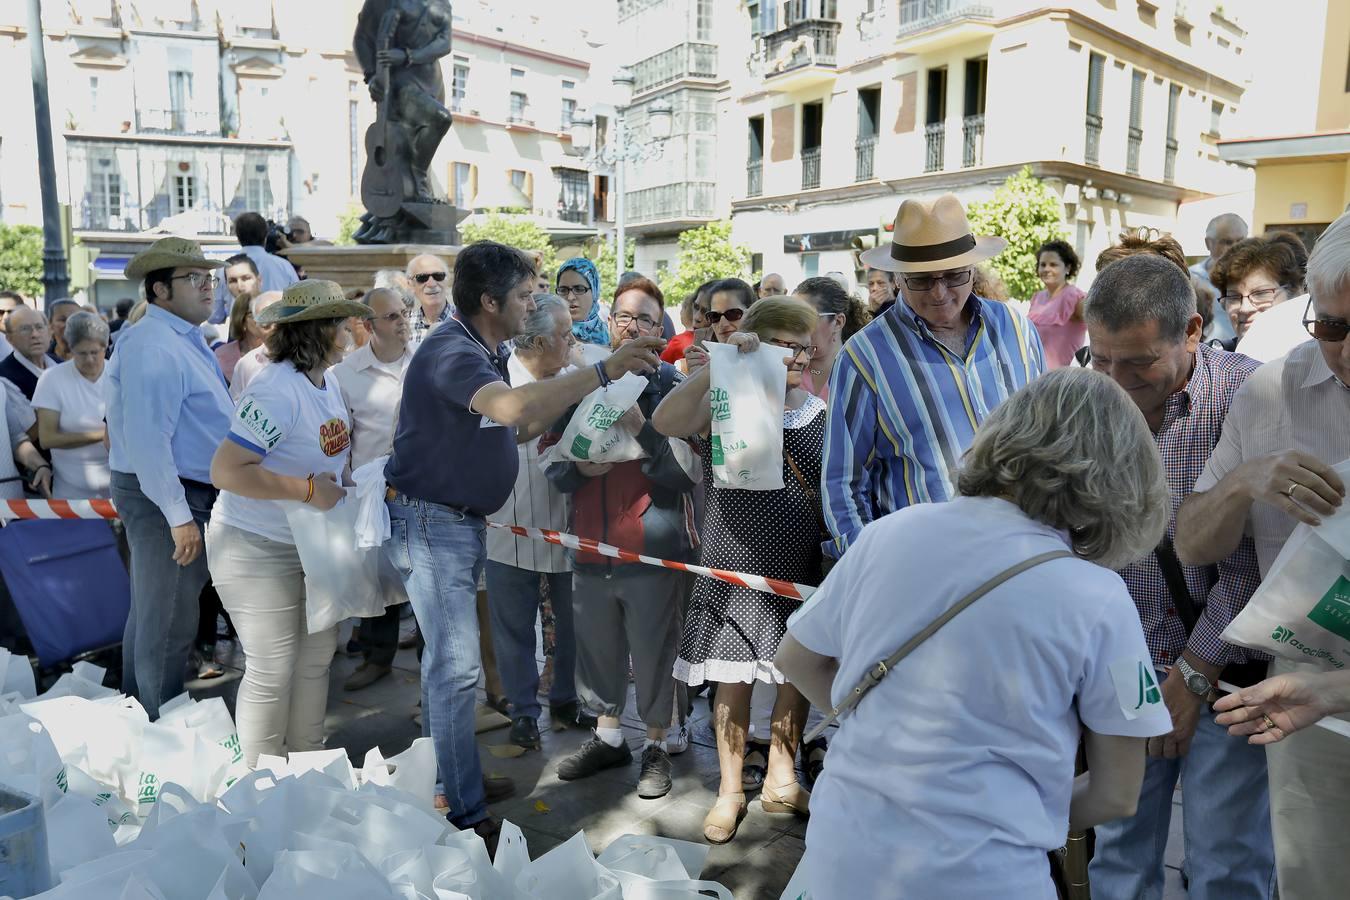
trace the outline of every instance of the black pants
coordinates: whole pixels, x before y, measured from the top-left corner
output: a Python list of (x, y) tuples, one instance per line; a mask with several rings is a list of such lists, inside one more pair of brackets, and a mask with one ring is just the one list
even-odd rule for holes
[(364, 649), (364, 658), (367, 663), (378, 666), (391, 666), (398, 648), (400, 612), (403, 608), (402, 604), (387, 607), (382, 615), (361, 620), (360, 631), (360, 639)]

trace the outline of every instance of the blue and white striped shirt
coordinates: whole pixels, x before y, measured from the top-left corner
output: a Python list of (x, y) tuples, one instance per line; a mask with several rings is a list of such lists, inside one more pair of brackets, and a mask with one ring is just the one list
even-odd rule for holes
[(825, 521), (835, 541), (825, 551), (840, 557), (867, 523), (886, 514), (917, 503), (949, 500), (956, 492), (953, 473), (979, 425), (1003, 400), (1044, 372), (1043, 349), (1035, 329), (1022, 314), (1007, 305), (970, 296), (971, 317), (964, 359), (940, 344), (927, 325), (902, 300), (850, 339), (836, 359), (831, 376), (822, 475)]

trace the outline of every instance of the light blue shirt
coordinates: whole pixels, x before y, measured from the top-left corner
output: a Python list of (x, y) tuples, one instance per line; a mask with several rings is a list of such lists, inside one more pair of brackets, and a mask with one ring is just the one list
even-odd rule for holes
[(141, 322), (123, 329), (105, 373), (104, 387), (112, 471), (136, 475), (142, 492), (161, 509), (171, 527), (185, 524), (193, 519), (179, 478), (209, 483), (211, 458), (230, 429), (233, 407), (220, 366), (197, 327), (155, 305), (149, 305)]
[[(253, 261), (258, 271), (260, 285), (257, 292), (281, 291), (299, 281), (293, 265), (283, 257), (267, 253), (263, 246), (252, 245), (241, 247), (241, 252)], [(219, 270), (220, 279), (216, 288), (215, 304), (208, 322), (212, 324), (221, 324), (227, 320), (233, 300), (224, 281), (223, 270)]]

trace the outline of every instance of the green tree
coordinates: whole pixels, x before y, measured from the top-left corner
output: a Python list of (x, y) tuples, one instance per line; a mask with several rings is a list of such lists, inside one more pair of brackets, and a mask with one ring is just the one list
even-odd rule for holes
[(16, 291), (30, 298), (40, 298), (43, 294), (43, 231), (36, 226), (18, 225), (11, 226), (0, 223), (0, 290)]
[(732, 224), (729, 220), (711, 222), (699, 228), (683, 232), (679, 237), (679, 260), (677, 268), (663, 272), (659, 283), (669, 305), (678, 305), (703, 282), (716, 278), (744, 277), (749, 273), (751, 256), (750, 247), (733, 243), (731, 239)]
[(1038, 178), (1033, 175), (1030, 167), (1026, 166), (997, 189), (989, 201), (969, 204), (968, 216), (975, 234), (992, 234), (1005, 238), (1010, 246), (989, 263), (1004, 280), (1012, 297), (1026, 300), (1043, 287), (1036, 273), (1036, 251), (1045, 241), (1067, 238), (1061, 202), (1058, 196)]
[(484, 221), (464, 225), (460, 231), (461, 243), (466, 245), (481, 240), (495, 241), (520, 250), (540, 252), (543, 257), (543, 271), (553, 273), (557, 262), (557, 252), (545, 230), (530, 218), (526, 216), (494, 211), (488, 214)]
[(356, 244), (353, 236), (355, 232), (361, 225), (360, 218), (364, 211), (357, 203), (353, 202), (348, 205), (339, 218), (339, 227), (337, 236), (334, 240), (334, 245), (349, 246)]
[[(613, 298), (617, 283), (617, 266), (616, 241), (601, 237), (587, 245), (585, 256), (595, 264), (599, 273), (601, 285), (601, 301), (607, 303)], [(634, 266), (636, 243), (635, 239), (630, 238), (625, 241), (626, 247), (624, 271), (632, 270)]]

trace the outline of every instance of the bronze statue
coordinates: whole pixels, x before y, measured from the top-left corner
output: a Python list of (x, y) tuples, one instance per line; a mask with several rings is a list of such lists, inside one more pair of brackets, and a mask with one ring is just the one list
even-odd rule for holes
[(428, 171), (439, 144), (452, 125), (452, 115), (445, 105), (445, 89), (439, 61), (451, 51), (451, 6), (449, 0), (365, 0), (359, 16), (353, 45), (377, 109), (377, 120), (366, 132), (367, 159), (360, 192), (367, 211), (354, 238), (361, 243), (376, 244), (402, 242), (431, 243), (456, 243), (457, 211), (434, 192)]

